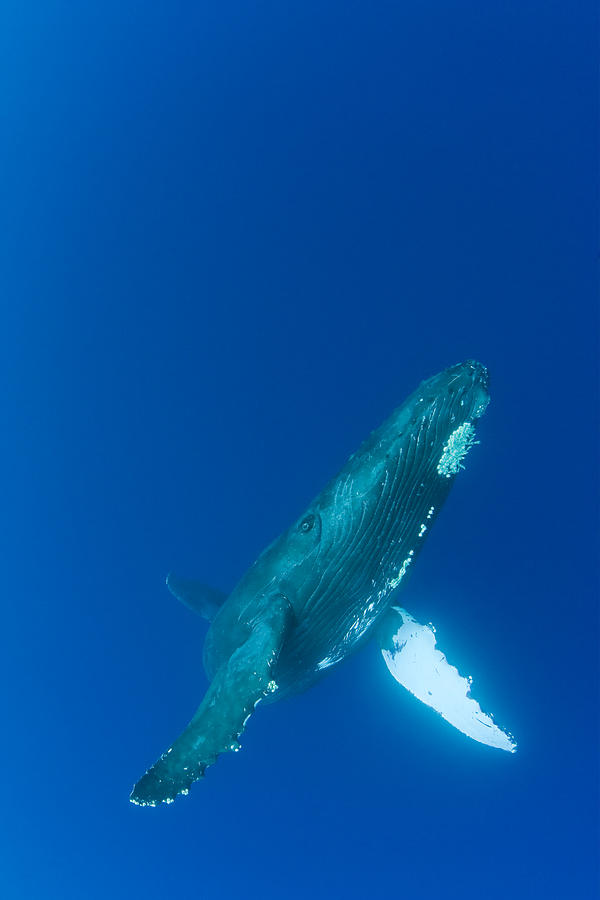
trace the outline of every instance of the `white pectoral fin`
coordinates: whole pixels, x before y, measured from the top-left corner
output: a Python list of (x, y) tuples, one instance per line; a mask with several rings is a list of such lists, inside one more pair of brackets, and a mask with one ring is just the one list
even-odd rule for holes
[(460, 675), (458, 671), (436, 647), (436, 637), (432, 626), (419, 624), (407, 611), (394, 606), (389, 613), (382, 634), (381, 645), (382, 653), (388, 667), (394, 678), (420, 700), (440, 713), (444, 719), (468, 736), (484, 744), (514, 753), (517, 745), (512, 736), (498, 727), (490, 716), (484, 713), (477, 702), (470, 695), (471, 679)]

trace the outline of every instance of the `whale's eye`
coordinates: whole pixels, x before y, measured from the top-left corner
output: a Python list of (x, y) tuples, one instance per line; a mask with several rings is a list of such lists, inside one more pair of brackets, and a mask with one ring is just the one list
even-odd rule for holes
[(315, 517), (312, 513), (303, 519), (300, 524), (298, 530), (303, 533), (307, 533), (312, 530), (315, 522)]

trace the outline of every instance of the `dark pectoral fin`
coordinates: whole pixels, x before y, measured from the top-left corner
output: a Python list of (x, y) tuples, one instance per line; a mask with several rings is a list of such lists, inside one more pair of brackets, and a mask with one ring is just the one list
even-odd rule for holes
[(171, 573), (167, 576), (166, 583), (172, 594), (189, 608), (210, 621), (212, 620), (226, 599), (227, 595), (219, 590), (211, 588), (196, 580), (183, 578)]
[(257, 702), (276, 688), (271, 675), (272, 667), (279, 654), (291, 613), (290, 605), (283, 595), (277, 594), (268, 598), (268, 603), (254, 625), (248, 638), (217, 672), (200, 706), (188, 726), (172, 746), (139, 781), (133, 789), (130, 800), (139, 805), (156, 806), (162, 802), (171, 803), (179, 793), (187, 793), (190, 787), (224, 751), (239, 749), (238, 739)]

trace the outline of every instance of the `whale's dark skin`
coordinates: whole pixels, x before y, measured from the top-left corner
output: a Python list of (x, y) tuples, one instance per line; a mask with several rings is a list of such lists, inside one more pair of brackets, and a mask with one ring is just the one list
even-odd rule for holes
[[(400, 581), (414, 561), (452, 485), (461, 460), (472, 441), (473, 429), (489, 402), (487, 369), (475, 361), (466, 361), (427, 380), (375, 431), (296, 521), (262, 553), (222, 605), (213, 591), (200, 611), (213, 620), (204, 646), (204, 664), (211, 684), (193, 719), (179, 738), (135, 786), (130, 799), (140, 805), (158, 805), (186, 792), (221, 752), (236, 748), (245, 723), (259, 699), (272, 701), (304, 689), (371, 638), (384, 619)], [(189, 605), (203, 605), (191, 582), (170, 587)], [(466, 435), (463, 450), (455, 435)]]

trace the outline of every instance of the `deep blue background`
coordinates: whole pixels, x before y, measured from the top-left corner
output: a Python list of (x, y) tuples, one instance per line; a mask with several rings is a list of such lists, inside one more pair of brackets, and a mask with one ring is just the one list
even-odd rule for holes
[[(3, 462), (3, 686), (1, 886), (5, 898), (364, 898), (597, 897), (597, 420), (595, 4), (590, 0), (335, 2), (5, 2), (0, 20), (0, 121)], [(339, 668), (311, 692), (257, 713), (247, 728), (242, 754), (225, 756), (186, 800), (155, 811), (128, 804), (129, 788), (186, 723), (206, 686), (199, 659), (205, 626), (168, 594), (162, 581), (171, 568), (229, 589), (263, 547), (296, 516), (369, 432), (426, 376), (472, 355), (492, 370), (492, 401), (469, 460), (402, 598), (420, 620), (436, 622), (440, 647), (475, 680), (476, 696), (520, 741), (515, 757), (471, 743), (404, 692), (390, 677), (375, 646)]]

